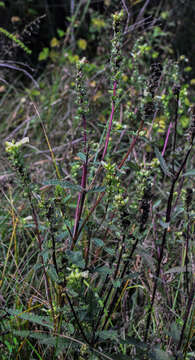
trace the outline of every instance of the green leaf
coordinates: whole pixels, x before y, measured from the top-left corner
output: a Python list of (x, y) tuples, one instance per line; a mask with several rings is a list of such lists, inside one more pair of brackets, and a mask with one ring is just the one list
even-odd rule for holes
[(155, 271), (155, 259), (149, 254), (145, 251), (143, 250), (138, 248), (138, 254), (140, 254), (142, 259), (143, 259), (145, 263), (147, 263), (150, 268), (154, 271)]
[(169, 222), (164, 222), (161, 220), (159, 220), (160, 225), (164, 228), (162, 229), (168, 229), (168, 228), (170, 224)]
[(92, 193), (103, 192), (107, 189), (106, 188), (105, 186), (101, 187), (97, 187), (92, 189), (87, 192), (88, 193)]
[(59, 278), (58, 279), (58, 275), (54, 266), (54, 265), (49, 264), (47, 272), (49, 276), (54, 282), (58, 282)]
[(107, 247), (106, 246), (104, 250), (109, 254), (113, 256), (114, 255), (116, 251), (113, 249)]
[[(58, 353), (65, 349), (71, 341), (72, 343), (72, 339), (68, 337), (66, 338), (55, 337), (50, 335), (46, 333), (42, 333), (29, 331), (13, 331), (14, 335), (23, 337), (25, 338), (29, 337), (35, 339), (39, 341), (39, 343), (46, 344), (52, 346), (56, 346), (57, 344), (57, 349)], [(78, 344), (72, 344), (74, 345), (78, 348)]]
[(42, 264), (36, 264), (33, 266), (34, 272), (35, 272), (41, 269), (43, 266)]
[(118, 335), (117, 331), (113, 330), (106, 330), (102, 331), (99, 331), (98, 334), (99, 337), (104, 340), (113, 340), (118, 338)]
[(57, 31), (59, 38), (62, 38), (65, 34), (65, 32), (63, 30), (59, 29), (57, 29)]
[[(174, 267), (169, 270), (165, 272), (165, 274), (170, 273), (181, 273), (186, 272), (186, 267), (182, 266), (184, 267), (176, 266), (178, 267)], [(192, 271), (192, 267), (190, 266), (188, 266), (187, 269), (188, 272), (191, 272)]]
[(68, 331), (70, 334), (74, 334), (75, 329), (72, 323), (68, 323), (67, 325), (68, 329)]
[(119, 279), (115, 280), (111, 283), (113, 283), (113, 287), (115, 288), (119, 288), (120, 287), (123, 280), (122, 279)]
[(58, 343), (58, 347), (60, 345), (61, 350), (68, 345), (67, 342), (69, 343), (70, 341), (70, 339), (66, 339), (65, 337), (65, 339), (52, 336), (48, 336), (44, 338), (41, 341), (42, 344), (46, 344), (50, 346), (56, 346)]
[(49, 54), (49, 48), (45, 48), (47, 47), (43, 48), (43, 50), (39, 53), (38, 60), (41, 61), (46, 60), (48, 58)]
[(94, 244), (98, 247), (104, 247), (105, 244), (104, 243), (101, 239), (97, 238), (93, 238), (92, 240)]
[(179, 214), (183, 213), (185, 209), (183, 208), (185, 207), (178, 206), (173, 210), (175, 210), (173, 215), (173, 219), (175, 219)]
[(76, 265), (77, 267), (82, 269), (85, 268), (85, 262), (83, 258), (82, 252), (80, 251), (73, 251), (69, 250), (68, 252), (67, 250), (67, 256), (69, 260), (71, 263)]
[(86, 161), (86, 155), (80, 152), (78, 153), (77, 154), (77, 155), (82, 161), (83, 162), (85, 163)]
[(30, 322), (38, 324), (48, 328), (53, 329), (53, 326), (51, 322), (50, 323), (50, 318), (45, 316), (40, 316), (33, 314), (35, 313), (26, 312), (26, 313), (19, 310), (15, 310), (7, 308), (6, 309), (6, 310), (9, 314), (20, 318), (24, 320), (30, 321)]
[(83, 190), (81, 186), (77, 185), (75, 185), (69, 182), (64, 180), (65, 181), (61, 180), (54, 179), (52, 180), (53, 179), (46, 181), (43, 182), (43, 185), (53, 185), (58, 186), (58, 185), (62, 187), (62, 188), (66, 188), (71, 189), (77, 191), (81, 191)]
[(96, 272), (100, 273), (101, 274), (107, 275), (108, 274), (112, 274), (113, 272), (114, 271), (106, 266), (103, 266), (99, 268), (96, 268)]
[(19, 331), (14, 330), (13, 333), (14, 335), (24, 337), (28, 337), (29, 336), (31, 332), (29, 330), (25, 330)]
[(161, 168), (165, 175), (170, 176), (171, 174), (168, 169), (167, 165), (163, 157), (156, 146), (154, 148), (156, 156), (158, 159), (160, 163)]
[(44, 263), (48, 263), (47, 262), (49, 258), (50, 252), (51, 254), (51, 249), (45, 249), (41, 251), (40, 254), (43, 258)]
[(153, 208), (154, 209), (156, 208), (160, 205), (161, 201), (162, 200), (158, 200), (154, 203)]
[(175, 322), (173, 322), (170, 327), (169, 337), (170, 336), (171, 336), (176, 344), (178, 344), (178, 343), (180, 339), (181, 331), (178, 326)]
[(168, 354), (167, 353), (163, 351), (158, 348), (154, 348), (156, 349), (152, 349), (149, 353), (150, 359), (155, 360), (171, 360), (174, 358)]
[(0, 7), (5, 7), (5, 3), (2, 1), (0, 1)]
[(194, 176), (195, 174), (195, 169), (193, 169), (189, 171), (182, 175), (183, 176)]

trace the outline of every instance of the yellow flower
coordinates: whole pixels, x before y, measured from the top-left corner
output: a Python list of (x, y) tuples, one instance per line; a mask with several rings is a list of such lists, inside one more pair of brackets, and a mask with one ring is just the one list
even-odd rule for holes
[(87, 46), (87, 41), (84, 39), (79, 39), (77, 42), (78, 47), (82, 50), (86, 50)]
[(123, 81), (126, 82), (128, 81), (128, 76), (125, 74), (123, 74), (122, 77)]
[(99, 18), (93, 18), (92, 21), (92, 25), (95, 27), (99, 30), (100, 30), (105, 27), (106, 27), (106, 24), (104, 20)]
[(5, 148), (6, 152), (11, 152), (14, 148), (18, 148), (24, 144), (27, 143), (29, 143), (29, 139), (30, 138), (26, 137), (21, 140), (15, 143), (15, 142), (13, 139), (12, 142), (10, 142), (6, 141), (5, 144)]
[(50, 45), (53, 49), (53, 47), (59, 47), (60, 44), (57, 38), (55, 37), (53, 38), (52, 39), (50, 43)]
[(98, 91), (97, 92), (93, 97), (93, 101), (95, 102), (100, 98), (102, 97), (102, 93), (100, 90)]

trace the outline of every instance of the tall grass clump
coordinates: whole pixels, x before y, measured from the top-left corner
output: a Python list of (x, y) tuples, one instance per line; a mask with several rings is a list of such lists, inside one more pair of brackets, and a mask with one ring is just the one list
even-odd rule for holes
[[(192, 359), (194, 355), (194, 294), (195, 290), (194, 271), (194, 203), (193, 199), (195, 111), (188, 97), (188, 88), (182, 80), (179, 64), (167, 59), (157, 61), (155, 57), (162, 31), (154, 27), (150, 29), (150, 35), (144, 34), (126, 48), (125, 26), (126, 16), (122, 10), (112, 16), (113, 35), (110, 52), (110, 63), (104, 69), (100, 63), (96, 66), (83, 57), (70, 62), (69, 70), (64, 71), (69, 86), (64, 88), (56, 71), (56, 81), (52, 85), (56, 92), (51, 94), (52, 102), (48, 103), (49, 90), (44, 94), (40, 91), (45, 88), (41, 79), (37, 101), (43, 102), (43, 112), (39, 112), (34, 90), (27, 90), (24, 104), (30, 101), (33, 117), (20, 140), (6, 136), (5, 147), (10, 166), (8, 174), (12, 180), (2, 185), (1, 232), (1, 267), (0, 295), (1, 307), (0, 353), (2, 359), (136, 359)], [(52, 110), (58, 100), (62, 102), (63, 96), (69, 102), (66, 119)], [(54, 146), (55, 138), (51, 130), (64, 141), (63, 132), (69, 137), (67, 148)], [(46, 141), (47, 150), (37, 151), (41, 141)], [(37, 154), (46, 154), (46, 158), (33, 161)], [(39, 138), (39, 144), (34, 145), (30, 135)], [(55, 95), (62, 86), (62, 98)], [(70, 76), (73, 67), (75, 72), (74, 81)], [(91, 90), (97, 87), (97, 92), (91, 95)], [(19, 134), (19, 124), (16, 130), (14, 134)], [(64, 59), (63, 66), (67, 66)]]

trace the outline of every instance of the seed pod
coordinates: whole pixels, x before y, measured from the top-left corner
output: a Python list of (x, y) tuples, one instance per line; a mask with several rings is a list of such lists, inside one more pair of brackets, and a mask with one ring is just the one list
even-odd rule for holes
[(188, 212), (189, 210), (189, 208), (192, 201), (193, 194), (193, 190), (191, 188), (187, 188), (186, 191), (186, 195), (185, 202), (187, 210)]
[(144, 231), (145, 229), (145, 225), (148, 219), (149, 215), (150, 205), (150, 201), (152, 196), (151, 191), (151, 179), (150, 177), (146, 179), (146, 183), (143, 196), (141, 203), (141, 207), (140, 208), (141, 212), (140, 223), (140, 232)]
[(159, 63), (153, 63), (150, 67), (150, 75), (148, 83), (148, 89), (153, 98), (155, 94), (155, 90), (157, 89), (159, 80), (162, 72), (162, 65)]
[(181, 88), (179, 84), (175, 84), (172, 90), (174, 95), (178, 96), (180, 92)]

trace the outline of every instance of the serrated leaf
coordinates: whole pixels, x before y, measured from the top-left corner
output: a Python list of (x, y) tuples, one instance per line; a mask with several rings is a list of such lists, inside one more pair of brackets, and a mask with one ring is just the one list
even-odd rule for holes
[(174, 219), (180, 214), (183, 212), (184, 212), (184, 207), (179, 206), (177, 207), (176, 207), (173, 215), (173, 219)]
[(18, 330), (14, 330), (13, 333), (14, 335), (23, 337), (27, 337), (32, 333), (28, 330), (24, 330), (20, 331)]
[(40, 316), (33, 314), (35, 313), (26, 312), (22, 312), (19, 310), (15, 310), (7, 308), (6, 309), (6, 310), (9, 314), (20, 318), (24, 320), (30, 321), (30, 322), (38, 324), (48, 328), (53, 329), (53, 326), (49, 319), (49, 317), (44, 316)]
[(86, 161), (86, 155), (80, 152), (78, 153), (77, 154), (77, 155), (82, 161), (83, 162), (85, 163)]
[(41, 269), (43, 266), (42, 264), (36, 264), (33, 266), (34, 272), (35, 272)]
[(103, 266), (99, 268), (96, 268), (96, 272), (106, 275), (108, 274), (112, 274), (113, 270), (107, 267), (107, 266)]
[(112, 249), (105, 247), (105, 249), (104, 250), (109, 254), (113, 256), (115, 253), (115, 251), (116, 250)]
[(154, 203), (153, 208), (154, 209), (156, 208), (160, 205), (161, 201), (162, 200), (158, 200)]
[(149, 266), (154, 272), (155, 269), (155, 259), (150, 255), (141, 249), (140, 251), (138, 248), (138, 254), (140, 254), (143, 259)]
[(51, 250), (49, 249), (45, 249), (41, 251), (40, 254), (43, 258), (44, 262), (45, 263), (46, 263), (48, 259), (51, 252)]
[(181, 331), (178, 326), (174, 321), (171, 325), (170, 329), (169, 336), (171, 336), (176, 344), (178, 343), (180, 339)]
[(92, 189), (88, 191), (88, 193), (92, 193), (103, 192), (107, 189), (106, 188), (105, 186), (101, 187), (97, 187)]
[(97, 238), (93, 238), (92, 240), (94, 244), (98, 247), (104, 247), (105, 244), (104, 243), (101, 239)]
[(191, 169), (193, 170), (188, 171), (184, 174), (181, 176), (194, 176), (195, 174), (195, 169)]
[(118, 337), (117, 331), (113, 330), (102, 330), (104, 331), (99, 331), (98, 334), (99, 337), (104, 340), (109, 340), (107, 339), (111, 340), (119, 338)]
[(171, 360), (174, 358), (165, 352), (157, 348), (154, 349), (152, 349), (149, 353), (150, 359), (155, 360)]
[[(182, 267), (178, 266), (177, 267), (173, 267), (173, 268), (165, 272), (165, 274), (170, 273), (181, 273), (186, 272), (186, 267)], [(187, 269), (188, 272), (191, 272), (192, 271), (192, 267), (190, 266), (188, 266)]]
[(71, 263), (76, 265), (77, 267), (82, 269), (85, 268), (85, 260), (84, 262), (83, 256), (81, 251), (69, 251), (71, 250), (67, 251), (67, 256), (68, 258)]
[(168, 222), (164, 222), (161, 220), (159, 220), (160, 225), (165, 229), (168, 229), (170, 223)]
[(120, 287), (123, 280), (122, 279), (119, 279), (115, 280), (111, 283), (113, 283), (113, 287), (115, 288), (119, 288)]
[(56, 344), (60, 345), (60, 347), (66, 347), (67, 345), (67, 341), (69, 344), (70, 340), (70, 339), (65, 338), (61, 338), (52, 336), (48, 336), (44, 338), (40, 341), (42, 344), (46, 344), (52, 346), (56, 346)]
[(52, 180), (45, 181), (44, 180), (43, 185), (56, 185), (54, 186), (60, 185), (62, 188), (66, 188), (71, 189), (77, 191), (81, 191), (83, 190), (81, 186), (77, 185), (75, 185), (69, 182), (69, 181), (53, 179), (54, 180), (50, 179)]
[(171, 174), (168, 169), (167, 165), (162, 155), (159, 151), (157, 147), (154, 147), (155, 152), (156, 156), (158, 159), (159, 160), (162, 171), (166, 174), (164, 175), (170, 176)]
[(50, 264), (48, 267), (48, 268), (47, 272), (49, 276), (54, 282), (58, 282), (59, 279), (55, 268), (54, 266)]

